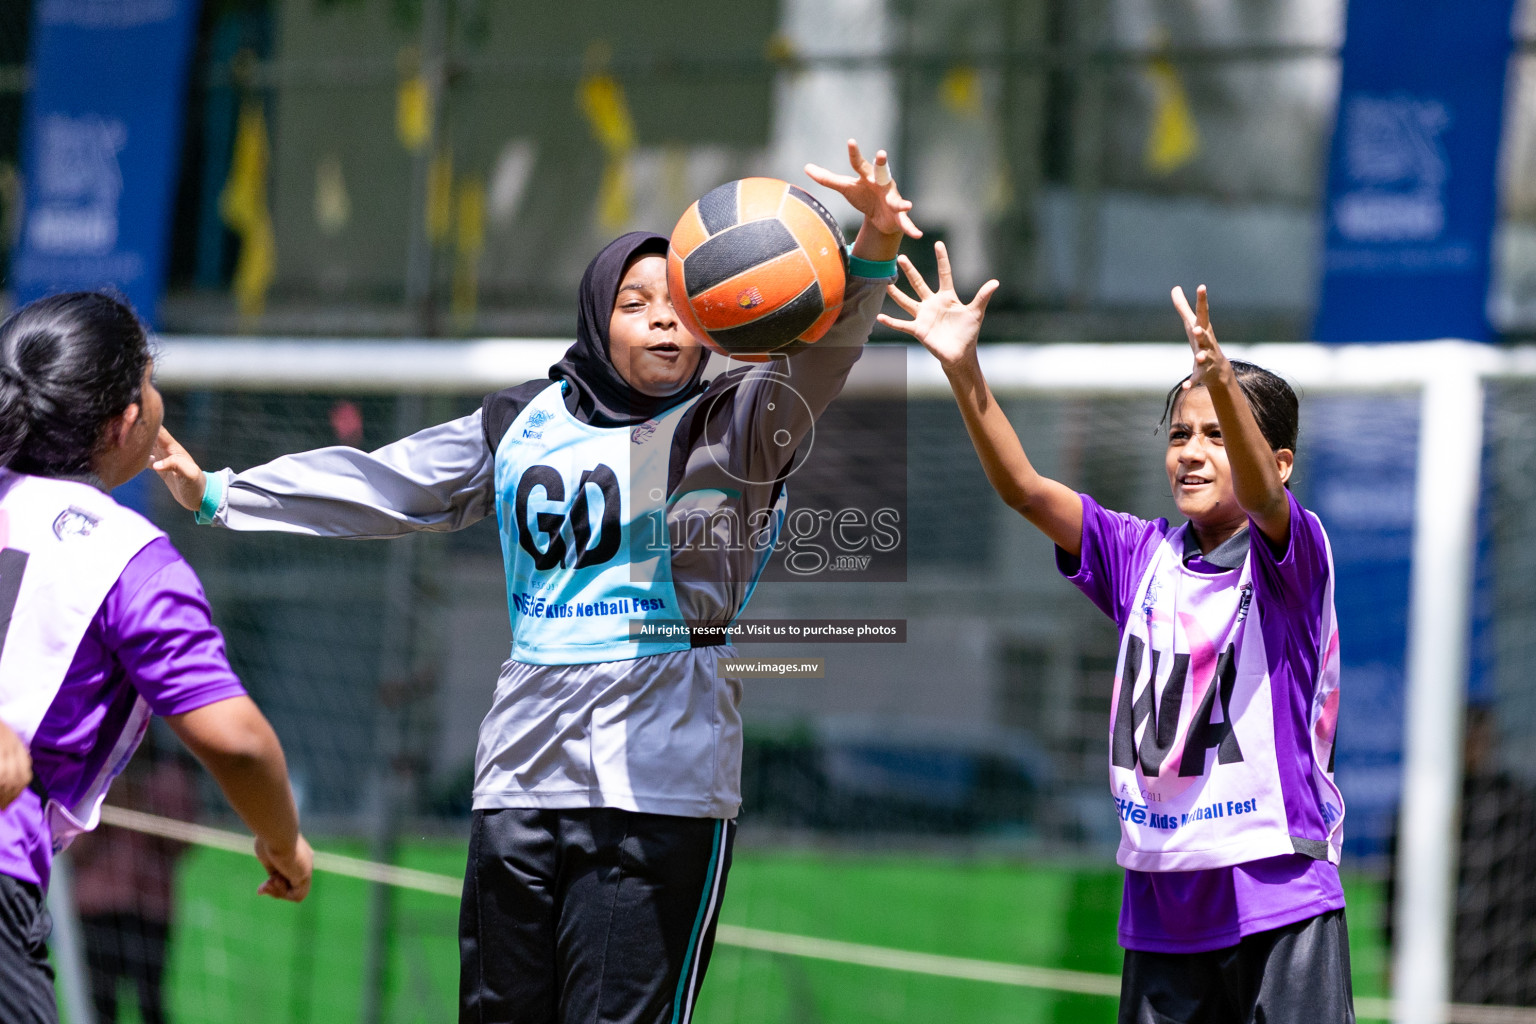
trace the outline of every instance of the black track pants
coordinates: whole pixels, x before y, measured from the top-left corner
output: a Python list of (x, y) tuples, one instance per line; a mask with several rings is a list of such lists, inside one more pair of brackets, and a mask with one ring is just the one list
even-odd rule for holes
[(460, 921), (460, 1024), (687, 1024), (708, 963), (731, 855), (735, 821), (667, 816), (601, 808), (574, 810), (505, 809), (474, 812)]
[(51, 919), (46, 909), (44, 894), (38, 885), (0, 874), (0, 1021), (4, 1024), (57, 1024), (58, 1019), (53, 984), (53, 971), (47, 958), (46, 941), (51, 930)]
[(1119, 1024), (1351, 1024), (1355, 1021), (1344, 910), (1335, 910), (1294, 924), (1244, 937), (1236, 946), (1200, 953), (1156, 953), (1127, 950), (1124, 959)]

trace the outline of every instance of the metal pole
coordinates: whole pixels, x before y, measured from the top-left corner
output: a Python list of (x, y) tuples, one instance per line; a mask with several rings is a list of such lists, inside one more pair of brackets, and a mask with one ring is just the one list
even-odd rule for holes
[[(915, 0), (891, 0), (897, 28), (891, 35), (893, 46), (898, 52), (894, 63), (890, 52), (883, 55), (887, 67), (895, 64), (897, 77), (896, 92), (898, 100), (896, 142), (901, 163), (897, 170), (915, 167), (918, 162), (913, 124), (914, 113), (917, 108), (917, 79), (914, 38), (915, 30)], [(909, 170), (903, 184), (906, 195), (912, 195), (916, 192), (914, 176)], [(900, 43), (893, 42), (899, 33)]]
[(53, 921), (53, 929), (49, 940), (58, 978), (58, 990), (65, 1014), (70, 1024), (95, 1024), (96, 1020), (87, 971), (82, 931), (73, 896), (71, 864), (67, 855), (60, 855), (53, 861), (46, 904)]
[(1403, 787), (1400, 806), (1393, 981), (1397, 1024), (1445, 1024), (1451, 993), (1451, 972), (1462, 771), (1462, 728), (1468, 670), (1471, 598), (1483, 426), (1484, 388), (1464, 344), (1443, 343), (1443, 370), (1426, 381), (1422, 397), (1410, 597)]
[[(418, 536), (393, 540), (388, 551), (384, 582), (374, 771), (369, 790), (367, 814), (371, 824), (370, 858), (378, 863), (394, 863), (402, 806), (413, 797), (409, 772), (404, 763), (404, 723), (414, 656), (414, 565)], [(361, 1024), (378, 1024), (383, 1018), (384, 991), (387, 974), (389, 941), (393, 925), (393, 890), (386, 884), (376, 883), (370, 887), (359, 1018)], [(423, 408), (420, 395), (402, 395), (396, 399), (395, 435), (405, 436), (420, 426)]]
[(1101, 252), (1101, 216), (1103, 165), (1107, 127), (1105, 113), (1108, 67), (1101, 63), (1098, 54), (1110, 29), (1103, 4), (1097, 0), (1074, 4), (1073, 33), (1074, 73), (1077, 81), (1073, 112), (1071, 181), (1076, 209), (1076, 238), (1071, 303), (1074, 308), (1085, 309), (1093, 304), (1097, 291)]
[(1011, 282), (1015, 296), (1028, 291), (1022, 283), (1029, 280), (1033, 254), (1037, 246), (1032, 214), (1038, 183), (1039, 152), (1037, 148), (1042, 126), (1037, 114), (1042, 107), (1037, 103), (1026, 109), (1020, 101), (1020, 92), (1027, 73), (1016, 55), (1023, 9), (1036, 10), (1042, 0), (998, 0), (995, 9), (1000, 20), (1003, 45), (1007, 54), (1000, 66), (1000, 92), (998, 125), (1000, 161), (1005, 174), (1009, 199), (991, 234), (991, 256), (997, 278)]

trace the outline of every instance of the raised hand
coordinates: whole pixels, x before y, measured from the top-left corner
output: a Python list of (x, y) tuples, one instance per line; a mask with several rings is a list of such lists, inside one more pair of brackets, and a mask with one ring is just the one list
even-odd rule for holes
[(152, 450), (151, 468), (157, 473), (177, 502), (189, 511), (197, 511), (201, 504), (206, 484), (206, 476), (196, 462), (162, 425)]
[(939, 276), (939, 289), (931, 290), (907, 257), (898, 256), (898, 264), (907, 277), (917, 297), (908, 296), (895, 285), (888, 286), (888, 293), (900, 308), (914, 319), (898, 320), (882, 313), (876, 318), (885, 326), (917, 339), (948, 369), (959, 365), (974, 354), (986, 307), (1000, 283), (994, 279), (983, 284), (969, 304), (962, 302), (955, 291), (950, 263), (944, 243), (936, 242), (935, 247)]
[(1192, 310), (1182, 287), (1176, 285), (1172, 290), (1172, 300), (1183, 321), (1187, 339), (1194, 355), (1194, 366), (1189, 379), (1184, 385), (1185, 389), (1206, 384), (1213, 380), (1225, 380), (1230, 374), (1230, 366), (1215, 337), (1209, 318), (1207, 290), (1203, 284), (1197, 287), (1196, 307)]
[(855, 140), (849, 139), (847, 144), (850, 164), (855, 173), (851, 176), (837, 174), (816, 164), (806, 164), (805, 173), (819, 184), (838, 192), (861, 214), (872, 229), (888, 235), (904, 234), (915, 239), (923, 236), (908, 215), (914, 204), (902, 198), (889, 172), (887, 153), (883, 150), (878, 151), (873, 162), (864, 158)]
[(27, 747), (15, 733), (4, 723), (0, 721), (0, 810), (7, 808), (27, 787), (32, 779), (32, 764)]

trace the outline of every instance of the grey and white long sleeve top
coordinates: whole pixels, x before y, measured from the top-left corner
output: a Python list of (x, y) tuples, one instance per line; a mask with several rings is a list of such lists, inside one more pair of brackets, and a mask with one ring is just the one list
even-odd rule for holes
[[(730, 818), (740, 809), (741, 681), (717, 676), (716, 665), (732, 648), (715, 645), (589, 665), (535, 665), (508, 659), (501, 669), (492, 706), (481, 725), (476, 761), (474, 808), (603, 806), (684, 816)], [(741, 545), (702, 543), (704, 532), (727, 529), (775, 506), (796, 451), (860, 357), (889, 279), (849, 278), (841, 317), (821, 340), (786, 360), (740, 365), (710, 382), (675, 434), (668, 468), (667, 521), (672, 531), (671, 572), (682, 617), (690, 626), (727, 624), (742, 611), (758, 572), (758, 555)], [(213, 522), (230, 529), (361, 539), (460, 529), (496, 513), (494, 474), (496, 445), (529, 401), (554, 382), (540, 379), (488, 396), (480, 410), (369, 452), (338, 446), (289, 455), (239, 473), (222, 470), (224, 496)]]

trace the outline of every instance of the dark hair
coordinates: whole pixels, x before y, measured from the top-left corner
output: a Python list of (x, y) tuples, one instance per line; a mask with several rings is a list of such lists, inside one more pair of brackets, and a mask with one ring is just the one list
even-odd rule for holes
[(0, 326), (0, 465), (25, 473), (50, 477), (88, 474), (108, 423), (142, 397), (142, 382), (151, 357), (147, 331), (130, 306), (111, 295), (95, 292), (71, 292), (37, 300), (12, 313)]
[[(1240, 360), (1230, 360), (1235, 376), (1265, 439), (1274, 451), (1286, 449), (1296, 452), (1299, 425), (1299, 400), (1291, 386), (1281, 377), (1252, 363)], [(1187, 376), (1168, 392), (1160, 425), (1170, 419), (1175, 405), (1183, 391), (1183, 385), (1191, 378)]]

